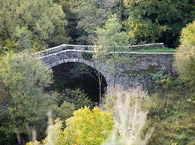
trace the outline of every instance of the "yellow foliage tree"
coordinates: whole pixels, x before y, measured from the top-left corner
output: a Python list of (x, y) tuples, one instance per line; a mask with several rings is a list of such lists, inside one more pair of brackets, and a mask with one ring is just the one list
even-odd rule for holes
[(183, 81), (188, 83), (189, 84), (193, 86), (195, 85), (195, 49), (195, 21), (193, 21), (193, 22), (189, 24), (184, 28), (183, 27), (180, 39), (181, 44), (177, 50), (176, 54), (175, 55), (175, 59), (174, 66), (176, 70), (179, 74), (179, 76)]
[[(63, 126), (62, 123), (63, 122), (58, 119), (56, 120), (54, 125), (50, 125), (48, 128), (48, 133), (47, 138), (43, 139), (43, 144), (48, 145), (99, 145), (107, 139), (113, 128), (114, 123), (111, 119), (111, 113), (101, 111), (98, 107), (93, 107), (95, 108), (91, 111), (88, 106), (75, 111), (73, 117), (70, 118), (66, 120), (66, 128), (62, 130)], [(30, 142), (26, 144), (29, 145), (37, 145), (41, 142)]]

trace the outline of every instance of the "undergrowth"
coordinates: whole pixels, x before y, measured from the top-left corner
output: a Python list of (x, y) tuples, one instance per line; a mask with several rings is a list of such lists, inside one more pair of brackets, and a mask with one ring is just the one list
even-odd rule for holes
[(182, 82), (177, 77), (170, 74), (162, 74), (160, 77), (159, 72), (158, 77), (155, 77), (156, 81), (156, 87), (151, 98), (157, 105), (152, 107), (148, 115), (148, 119), (147, 123), (146, 128), (149, 127), (154, 126), (155, 130), (151, 138), (148, 143), (148, 145), (155, 145), (159, 144), (166, 145), (194, 145), (195, 143), (195, 115), (194, 111), (195, 109), (195, 93), (194, 89), (187, 86)]

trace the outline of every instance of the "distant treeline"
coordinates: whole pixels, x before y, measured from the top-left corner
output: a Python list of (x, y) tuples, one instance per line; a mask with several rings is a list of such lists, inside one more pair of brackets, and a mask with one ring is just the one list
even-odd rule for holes
[(166, 46), (174, 48), (179, 45), (179, 38), (182, 28), (195, 19), (195, 6), (192, 0), (182, 0), (178, 1), (172, 0), (138, 0), (140, 1), (134, 0), (32, 0), (0, 0), (0, 49), (1, 53), (5, 51), (15, 51), (17, 52), (26, 49), (36, 51), (41, 50), (64, 43), (83, 44), (92, 44), (96, 36), (96, 29), (104, 26), (106, 21), (111, 15), (116, 14), (119, 22), (121, 23), (122, 27), (121, 31), (124, 31), (128, 33), (130, 41), (134, 44), (157, 42), (164, 42)]

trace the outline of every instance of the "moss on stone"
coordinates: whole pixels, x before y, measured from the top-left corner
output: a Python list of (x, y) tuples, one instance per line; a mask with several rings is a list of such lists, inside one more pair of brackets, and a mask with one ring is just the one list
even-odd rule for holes
[(93, 54), (91, 53), (86, 52), (82, 52), (82, 56), (84, 59), (90, 61), (88, 60), (92, 60), (93, 56)]
[(63, 49), (66, 50), (71, 49), (71, 50), (75, 48), (72, 46), (67, 46)]
[(160, 67), (160, 65), (149, 65), (148, 70), (153, 71), (155, 71), (159, 69)]
[(149, 65), (148, 69), (144, 69), (134, 70), (126, 70), (122, 73), (129, 75), (148, 75), (153, 74), (157, 72), (160, 66), (161, 65)]

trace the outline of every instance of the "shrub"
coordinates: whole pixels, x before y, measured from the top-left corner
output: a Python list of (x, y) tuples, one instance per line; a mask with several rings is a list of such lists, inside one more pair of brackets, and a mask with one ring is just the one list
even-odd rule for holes
[(64, 130), (63, 134), (67, 139), (67, 143), (65, 144), (74, 144), (93, 145), (99, 145), (104, 141), (105, 141), (111, 131), (113, 127), (113, 123), (111, 120), (111, 114), (106, 112), (102, 112), (98, 107), (96, 107), (91, 111), (90, 112), (89, 107), (85, 107), (74, 112), (74, 116), (66, 120), (66, 124), (67, 126)]
[[(159, 91), (163, 91), (165, 89), (170, 90), (174, 88), (174, 86), (179, 85), (177, 84), (181, 83), (180, 79), (176, 78), (178, 77), (174, 75), (165, 71), (165, 68), (164, 68), (160, 70), (156, 73), (152, 75), (154, 76), (152, 78), (155, 82), (154, 88), (157, 92), (157, 90)], [(154, 90), (153, 91), (154, 93)]]
[(52, 109), (53, 117), (56, 118), (60, 118), (61, 120), (65, 120), (70, 117), (71, 117), (74, 111), (75, 111), (75, 107), (74, 104), (64, 101), (60, 106), (57, 104), (53, 104), (51, 108)]
[(193, 21), (193, 22), (187, 25), (187, 27), (183, 28), (180, 40), (181, 44), (178, 49), (175, 55), (175, 59), (174, 66), (176, 70), (179, 74), (179, 77), (185, 82), (186, 82), (192, 86), (194, 86), (195, 84), (195, 48), (195, 21)]
[(157, 96), (156, 101), (160, 103), (159, 104), (154, 112), (147, 114), (149, 115), (147, 125), (148, 127), (153, 126), (155, 126), (155, 130), (148, 143), (150, 145), (160, 145), (158, 144), (169, 145), (171, 143), (174, 145), (187, 145), (194, 144), (195, 142), (194, 138), (195, 134), (194, 129), (194, 114), (192, 110), (194, 110), (194, 102), (195, 104), (194, 98), (193, 100), (195, 94), (192, 91), (190, 94), (190, 89), (183, 88), (183, 84), (176, 84), (178, 85), (173, 87), (175, 88), (170, 90), (169, 89), (163, 90), (163, 88), (162, 87), (163, 92), (161, 93), (157, 92)]
[(92, 106), (93, 104), (93, 103), (89, 97), (88, 98), (87, 94), (85, 94), (83, 90), (77, 89), (66, 89), (66, 91), (65, 91), (63, 99), (66, 100), (66, 101), (71, 103), (75, 105), (75, 108), (76, 110), (82, 107), (87, 106)]
[[(111, 119), (111, 114), (107, 112), (103, 112), (99, 109), (101, 108), (96, 107), (91, 111), (88, 107), (84, 107), (74, 112), (74, 116), (66, 120), (66, 126), (67, 126), (64, 130), (62, 127), (62, 123), (63, 122), (58, 119), (56, 120), (54, 125), (50, 124), (48, 128), (48, 134), (46, 138), (42, 141), (43, 144), (50, 145), (99, 145), (104, 141), (105, 141), (111, 131), (113, 127), (113, 122)], [(36, 145), (34, 144), (36, 143), (30, 142), (26, 145)], [(38, 143), (39, 145), (39, 142), (35, 142)]]
[(73, 115), (73, 112), (78, 109), (85, 106), (91, 106), (92, 108), (93, 103), (89, 97), (85, 94), (83, 90), (77, 89), (66, 89), (64, 93), (53, 92), (51, 93), (53, 97), (58, 99), (55, 99), (55, 103), (51, 104), (51, 108), (53, 117), (56, 118), (60, 118), (61, 120), (65, 120)]
[(174, 76), (168, 75), (164, 74), (166, 75), (159, 75), (158, 82), (160, 85), (159, 89), (151, 96), (152, 97), (154, 102), (158, 103), (157, 107), (153, 109), (155, 111), (151, 111), (148, 115), (148, 119), (146, 127), (155, 126), (155, 130), (148, 143), (150, 145), (157, 145), (161, 144), (166, 145), (190, 145), (195, 143), (194, 136), (195, 136), (194, 127), (194, 112), (193, 114), (195, 99), (194, 101), (195, 95), (195, 94), (194, 90), (188, 87), (182, 82), (177, 78)]

